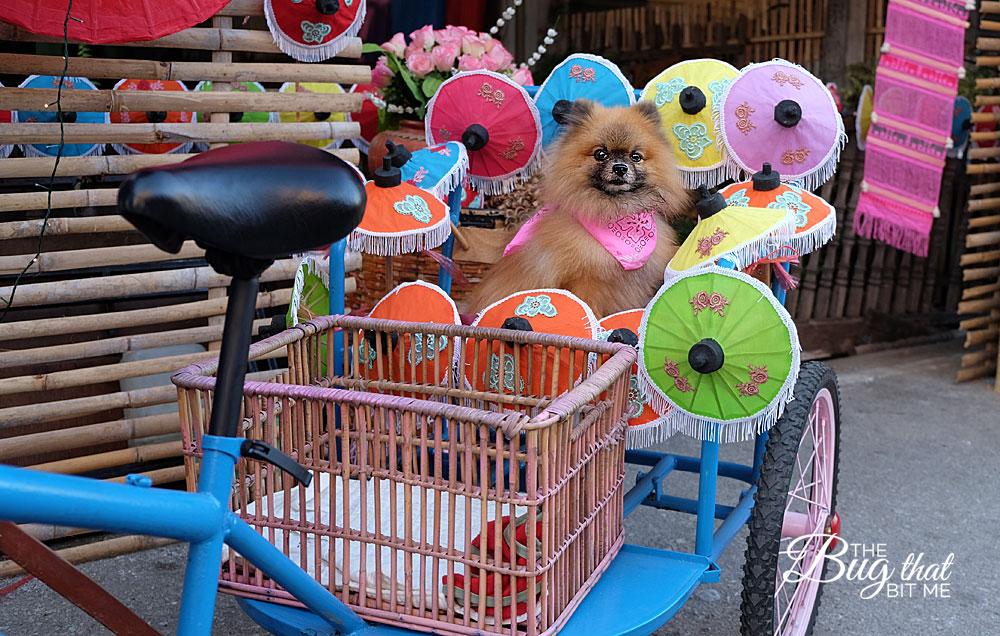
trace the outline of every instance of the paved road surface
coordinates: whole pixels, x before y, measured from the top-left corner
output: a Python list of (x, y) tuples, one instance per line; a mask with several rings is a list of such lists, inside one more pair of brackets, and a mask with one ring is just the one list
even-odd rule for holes
[[(993, 564), (1000, 521), (1000, 398), (985, 381), (958, 385), (952, 383), (962, 350), (958, 341), (943, 344), (879, 353), (833, 361), (842, 388), (843, 418), (839, 500), (844, 536), (850, 543), (880, 544), (896, 576), (908, 553), (924, 553), (924, 562), (939, 562), (954, 553), (949, 598), (924, 598), (921, 590), (911, 598), (890, 598), (886, 591), (869, 600), (859, 597), (865, 582), (843, 580), (826, 585), (815, 636), (872, 635), (879, 636), (1000, 635), (1000, 570)], [(174, 633), (186, 547), (173, 546), (82, 565), (82, 569), (165, 634)], [(721, 560), (722, 582), (700, 588), (673, 620), (656, 633), (661, 636), (733, 635), (739, 632), (740, 579), (745, 539), (744, 529)], [(9, 636), (47, 636), (107, 634), (98, 624), (35, 580), (0, 600), (0, 632)], [(680, 550), (693, 550), (693, 517), (641, 509), (627, 523), (628, 541)], [(215, 634), (254, 636), (265, 634), (242, 614), (231, 597), (220, 595)], [(745, 444), (724, 448), (723, 457), (747, 462), (751, 448)], [(672, 439), (666, 444), (671, 450), (695, 454), (698, 447), (691, 439)], [(695, 480), (677, 480), (677, 492), (695, 492)], [(0, 581), (0, 589), (12, 581)]]

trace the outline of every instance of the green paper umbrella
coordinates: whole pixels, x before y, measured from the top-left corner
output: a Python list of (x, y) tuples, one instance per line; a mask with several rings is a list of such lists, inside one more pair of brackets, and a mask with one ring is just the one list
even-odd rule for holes
[(293, 284), (292, 296), (286, 316), (286, 324), (289, 328), (300, 323), (329, 313), (329, 258), (318, 254), (309, 254), (303, 259), (297, 271)]
[(786, 403), (791, 399), (800, 361), (799, 342), (792, 318), (762, 283), (742, 273), (713, 266), (677, 276), (664, 285), (645, 309), (640, 329), (640, 378), (654, 409), (662, 413), (667, 406), (672, 407), (665, 416), (673, 432), (679, 431), (704, 440), (732, 442), (746, 439), (769, 428), (780, 417)]

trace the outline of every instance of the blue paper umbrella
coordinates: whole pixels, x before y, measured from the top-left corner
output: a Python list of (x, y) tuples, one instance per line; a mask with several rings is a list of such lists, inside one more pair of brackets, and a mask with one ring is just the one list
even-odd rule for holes
[(539, 111), (543, 133), (543, 148), (547, 148), (560, 134), (562, 126), (558, 120), (562, 118), (560, 113), (574, 101), (580, 98), (591, 100), (607, 107), (618, 106), (629, 106), (635, 103), (635, 91), (614, 63), (600, 56), (578, 53), (568, 57), (554, 69), (542, 84), (535, 97), (535, 103)]
[(951, 135), (953, 142), (953, 146), (948, 152), (949, 156), (963, 157), (965, 146), (968, 144), (972, 127), (971, 120), (973, 109), (969, 100), (965, 97), (960, 95), (956, 98), (953, 115), (953, 123)]
[[(17, 111), (15, 115), (17, 123), (57, 123), (58, 119), (56, 111)], [(64, 110), (64, 123), (109, 123), (108, 114), (103, 112), (68, 112)], [(84, 143), (68, 143), (63, 146), (62, 156), (83, 156), (99, 154), (104, 150), (104, 144)], [(21, 148), (27, 157), (55, 157), (58, 152), (58, 143), (49, 144), (22, 144)], [(60, 77), (33, 75), (20, 84), (20, 88), (58, 88)], [(62, 90), (97, 90), (96, 86), (88, 79), (80, 77), (64, 77)]]
[(447, 200), (449, 193), (463, 183), (469, 166), (469, 159), (465, 146), (458, 142), (447, 142), (412, 152), (412, 158), (401, 169), (403, 180), (431, 193), (443, 200)]

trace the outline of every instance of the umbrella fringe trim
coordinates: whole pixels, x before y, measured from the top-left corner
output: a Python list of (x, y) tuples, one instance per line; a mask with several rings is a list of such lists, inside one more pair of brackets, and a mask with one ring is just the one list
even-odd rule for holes
[[(40, 151), (35, 148), (33, 144), (18, 144), (25, 156), (33, 158), (54, 158), (55, 156)], [(98, 155), (103, 155), (105, 143), (93, 143), (88, 151), (80, 155), (73, 156), (84, 157)], [(89, 145), (84, 142), (79, 144), (64, 144), (67, 145)], [(58, 144), (50, 144), (54, 146), (58, 146)]]
[(350, 40), (358, 35), (366, 17), (366, 2), (362, 1), (353, 21), (344, 32), (327, 43), (316, 46), (309, 46), (295, 42), (286, 35), (277, 24), (271, 0), (265, 0), (264, 5), (265, 18), (274, 43), (282, 52), (299, 61), (306, 62), (321, 62), (340, 53), (348, 46)]
[(641, 425), (633, 426), (629, 426), (626, 430), (626, 448), (630, 450), (646, 448), (655, 444), (665, 441), (671, 437), (672, 433), (664, 417)]
[(354, 230), (348, 238), (348, 245), (352, 250), (368, 254), (380, 256), (397, 256), (435, 248), (444, 243), (451, 234), (450, 218), (446, 215), (443, 219), (433, 226), (427, 229), (387, 234), (373, 233), (358, 229)]
[[(639, 361), (639, 387), (646, 392), (648, 405), (658, 413), (662, 413), (670, 435), (679, 432), (701, 440), (729, 443), (746, 440), (769, 429), (783, 414), (786, 405), (794, 399), (794, 389), (799, 375), (801, 360), (801, 347), (794, 321), (786, 309), (776, 300), (767, 286), (755, 279), (734, 270), (713, 266), (683, 273), (672, 279), (660, 289), (646, 307), (640, 326)], [(674, 403), (653, 381), (648, 373), (644, 354), (646, 333), (650, 310), (663, 293), (681, 279), (704, 274), (711, 273), (740, 279), (756, 288), (775, 308), (783, 324), (788, 328), (792, 358), (788, 375), (773, 400), (772, 406), (751, 416), (721, 421), (697, 415), (686, 410)]]
[(297, 269), (293, 283), (292, 296), (289, 302), (289, 314), (291, 317), (291, 324), (286, 325), (286, 329), (299, 324), (298, 313), (301, 303), (301, 297), (304, 286), (304, 274), (302, 265), (304, 265), (308, 257), (302, 261)]
[(837, 227), (835, 214), (831, 214), (807, 232), (808, 233), (797, 234), (787, 240), (787, 244), (798, 252), (801, 256), (818, 250), (831, 240), (836, 234)]
[(724, 161), (711, 167), (698, 169), (679, 167), (681, 174), (682, 181), (686, 189), (697, 189), (697, 187), (704, 184), (711, 188), (729, 179), (736, 179), (738, 175), (733, 169), (733, 164)]
[(489, 196), (509, 194), (528, 181), (539, 168), (542, 162), (541, 153), (536, 153), (534, 157), (522, 168), (501, 177), (481, 177), (470, 174), (468, 178), (475, 190)]

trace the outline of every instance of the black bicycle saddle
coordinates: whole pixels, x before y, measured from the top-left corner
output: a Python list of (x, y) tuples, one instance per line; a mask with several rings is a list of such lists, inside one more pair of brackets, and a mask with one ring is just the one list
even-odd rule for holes
[(172, 253), (178, 253), (185, 239), (190, 238), (207, 251), (260, 261), (267, 261), (325, 246), (345, 237), (362, 221), (366, 203), (365, 187), (359, 172), (344, 161), (318, 148), (289, 142), (253, 142), (214, 149), (173, 165), (143, 169), (132, 173), (119, 188), (118, 211), (158, 247)]

